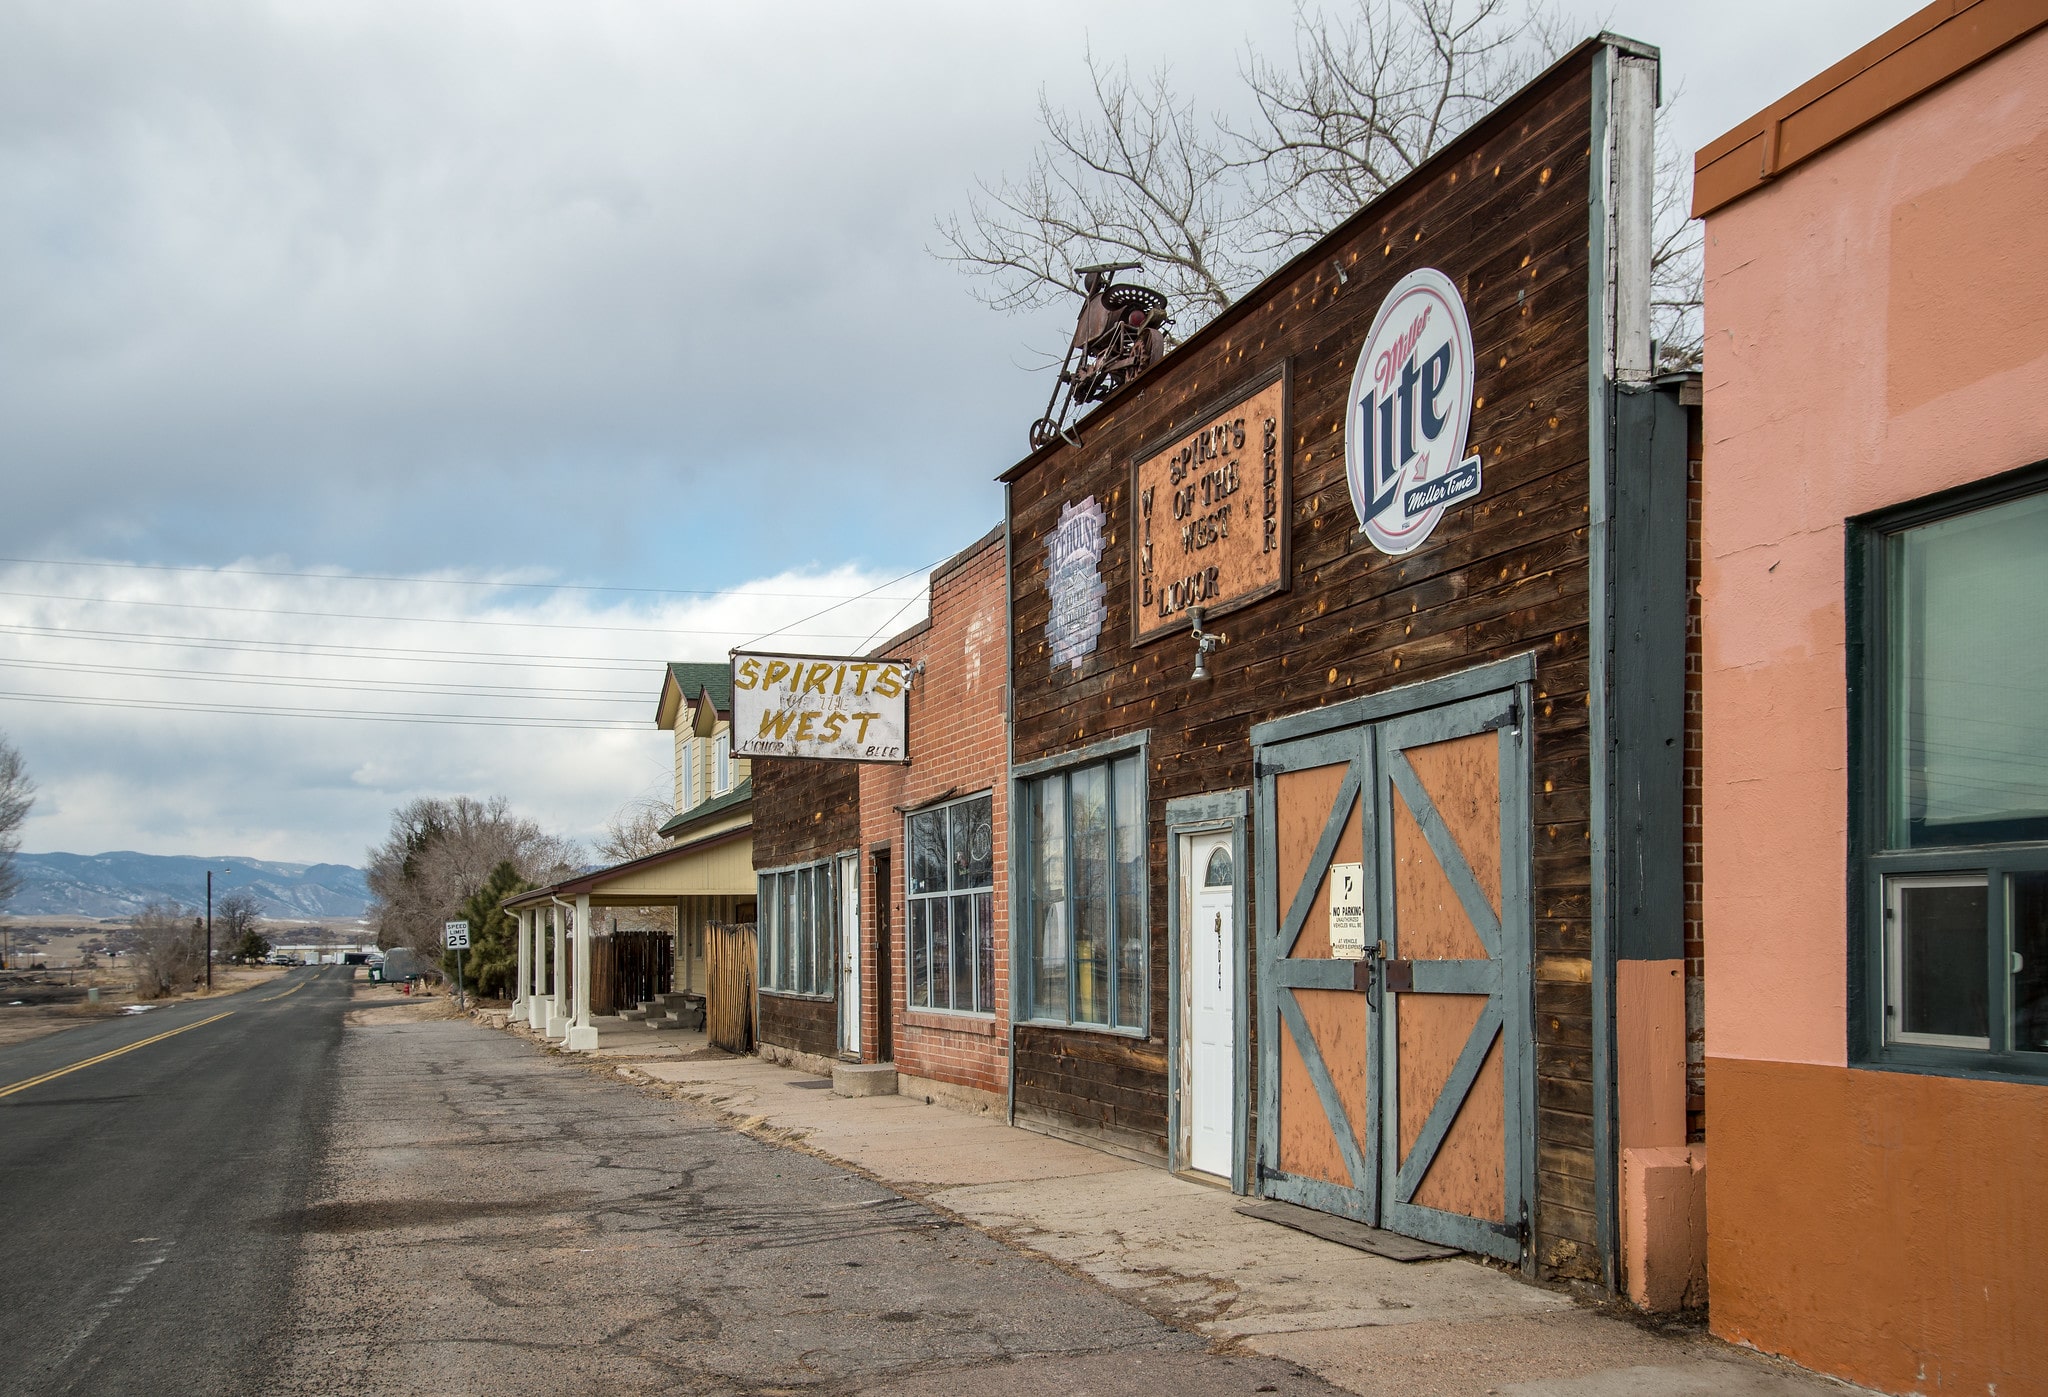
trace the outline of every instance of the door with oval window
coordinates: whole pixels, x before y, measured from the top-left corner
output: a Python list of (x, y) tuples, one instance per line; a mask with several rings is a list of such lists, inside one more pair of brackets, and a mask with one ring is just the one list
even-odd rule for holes
[(1236, 875), (1229, 831), (1187, 835), (1183, 867), (1189, 870), (1183, 919), (1183, 962), (1180, 973), (1183, 1050), (1180, 1095), (1181, 1158), (1188, 1168), (1226, 1180), (1232, 1178), (1236, 1152), (1236, 1024), (1237, 1014), (1235, 898)]

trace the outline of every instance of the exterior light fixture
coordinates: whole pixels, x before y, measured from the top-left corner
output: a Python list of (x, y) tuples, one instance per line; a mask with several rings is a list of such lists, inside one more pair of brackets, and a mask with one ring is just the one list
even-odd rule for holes
[(1211, 632), (1203, 630), (1204, 607), (1194, 606), (1189, 608), (1192, 635), (1195, 640), (1197, 648), (1196, 662), (1191, 678), (1201, 680), (1210, 676), (1205, 663), (1208, 653), (1218, 646), (1227, 642), (1227, 638), (1222, 632)]

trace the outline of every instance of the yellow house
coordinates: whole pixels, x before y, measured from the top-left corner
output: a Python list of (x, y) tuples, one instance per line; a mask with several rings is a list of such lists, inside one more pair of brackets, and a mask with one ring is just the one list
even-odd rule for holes
[(657, 707), (656, 726), (675, 734), (675, 814), (660, 830), (668, 846), (652, 854), (582, 874), (508, 900), (505, 905), (519, 923), (518, 973), (514, 1007), (535, 1028), (577, 1050), (596, 1049), (598, 1032), (591, 1011), (593, 908), (671, 906), (676, 910), (673, 993), (700, 994), (706, 989), (705, 928), (712, 921), (753, 921), (756, 885), (752, 862), (751, 784), (748, 761), (732, 757), (730, 749), (730, 669), (724, 664), (676, 663), (668, 665)]

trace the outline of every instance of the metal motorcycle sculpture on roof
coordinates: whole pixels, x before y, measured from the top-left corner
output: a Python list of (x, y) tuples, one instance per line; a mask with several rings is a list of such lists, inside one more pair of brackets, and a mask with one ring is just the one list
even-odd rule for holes
[[(1161, 292), (1135, 284), (1114, 284), (1117, 272), (1139, 269), (1141, 263), (1129, 262), (1076, 268), (1084, 277), (1085, 298), (1065, 361), (1047, 405), (1047, 414), (1032, 424), (1030, 435), (1032, 449), (1041, 449), (1065, 434), (1065, 422), (1077, 405), (1106, 400), (1161, 359), (1166, 352), (1167, 298)], [(1067, 394), (1063, 405), (1059, 399), (1063, 388)]]

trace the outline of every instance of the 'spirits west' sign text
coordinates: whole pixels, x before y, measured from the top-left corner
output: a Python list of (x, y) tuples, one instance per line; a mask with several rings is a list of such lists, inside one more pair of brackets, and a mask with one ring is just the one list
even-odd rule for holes
[(742, 756), (777, 756), (872, 762), (907, 761), (906, 709), (912, 666), (903, 661), (736, 652), (733, 658), (733, 752)]

